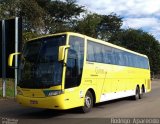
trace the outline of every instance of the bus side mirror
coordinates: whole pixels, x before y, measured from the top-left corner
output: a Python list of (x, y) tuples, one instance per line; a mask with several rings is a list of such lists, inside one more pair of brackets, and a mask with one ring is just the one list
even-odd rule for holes
[(63, 61), (65, 56), (65, 50), (71, 47), (69, 46), (71, 45), (66, 45), (64, 46), (60, 46), (59, 49), (58, 61)]
[(18, 53), (13, 53), (9, 55), (8, 62), (8, 66), (12, 67), (13, 65), (13, 60), (14, 56), (21, 54), (22, 53), (16, 52)]

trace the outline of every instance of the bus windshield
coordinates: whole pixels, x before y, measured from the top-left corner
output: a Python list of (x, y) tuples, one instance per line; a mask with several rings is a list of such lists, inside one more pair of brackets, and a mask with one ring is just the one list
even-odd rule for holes
[(65, 45), (66, 43), (66, 35), (60, 35), (56, 36), (38, 39), (33, 41), (31, 41), (25, 44), (22, 55), (21, 63), (19, 69), (19, 73), (18, 86), (22, 88), (48, 88), (52, 86), (61, 85), (62, 79), (62, 63), (58, 61), (58, 54), (59, 46)]

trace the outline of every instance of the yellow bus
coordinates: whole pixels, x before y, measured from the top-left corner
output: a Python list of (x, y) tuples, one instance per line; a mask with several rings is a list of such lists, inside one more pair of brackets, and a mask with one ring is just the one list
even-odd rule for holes
[[(16, 98), (18, 103), (26, 106), (42, 108), (63, 110), (73, 108), (80, 107), (85, 112), (89, 112), (92, 108), (94, 104), (115, 99), (126, 97), (130, 97), (130, 96), (136, 100), (142, 98), (143, 94), (151, 91), (150, 69), (149, 65), (149, 61), (146, 55), (141, 54), (118, 46), (110, 43), (89, 37), (81, 34), (69, 32), (56, 34), (49, 35), (31, 40), (24, 45), (23, 52), (19, 54), (21, 54), (21, 61), (19, 65), (18, 71), (19, 75), (18, 77), (17, 94)], [(9, 66), (12, 66), (12, 62), (15, 55), (20, 53), (12, 53), (9, 58)]]

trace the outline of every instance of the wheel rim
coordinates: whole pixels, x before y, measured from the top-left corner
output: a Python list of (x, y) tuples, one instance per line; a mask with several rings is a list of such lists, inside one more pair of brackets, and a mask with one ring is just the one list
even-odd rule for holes
[(89, 108), (91, 107), (91, 98), (88, 96), (86, 96), (85, 101), (86, 107)]

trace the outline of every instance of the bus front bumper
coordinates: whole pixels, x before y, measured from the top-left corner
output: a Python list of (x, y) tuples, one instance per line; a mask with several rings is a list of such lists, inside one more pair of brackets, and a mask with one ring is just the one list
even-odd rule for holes
[(28, 97), (21, 95), (17, 95), (16, 97), (16, 101), (20, 104), (24, 106), (26, 106), (38, 108), (42, 108), (53, 109), (57, 109), (62, 110), (67, 109), (67, 106), (65, 106), (64, 101), (64, 95), (52, 96), (48, 97), (36, 98), (32, 97)]

